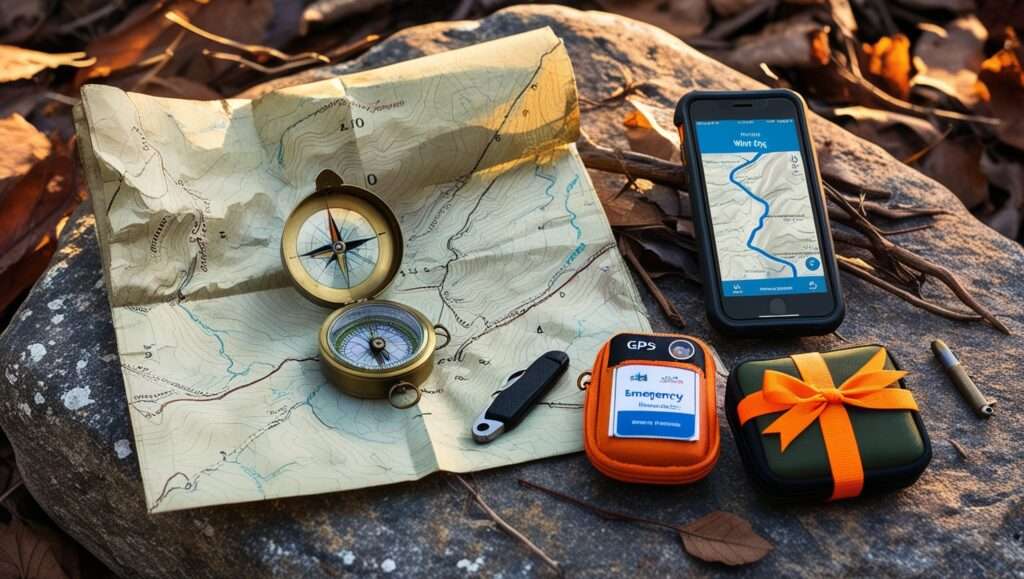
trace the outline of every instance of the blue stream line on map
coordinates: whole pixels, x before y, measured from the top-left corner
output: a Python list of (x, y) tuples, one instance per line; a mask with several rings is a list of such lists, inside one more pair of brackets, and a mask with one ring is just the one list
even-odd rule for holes
[(576, 232), (576, 239), (579, 240), (582, 236), (582, 231), (576, 222), (578, 217), (576, 213), (570, 209), (569, 204), (572, 192), (578, 183), (580, 177), (577, 174), (566, 187), (566, 195), (564, 207), (566, 211), (570, 216), (570, 224)]
[(227, 332), (220, 330), (216, 330), (207, 325), (183, 304), (178, 305), (191, 319), (194, 323), (202, 329), (205, 334), (214, 338), (218, 343), (219, 356), (229, 363), (226, 372), (233, 378), (247, 374), (251, 370), (251, 366), (242, 371), (238, 371), (234, 370), (235, 362), (231, 356), (227, 354), (225, 344), (223, 338), (218, 334)]
[(768, 259), (785, 265), (791, 269), (793, 278), (798, 276), (795, 264), (773, 255), (753, 244), (756, 235), (763, 227), (770, 210), (770, 206), (767, 201), (751, 192), (748, 188), (735, 179), (736, 173), (742, 169), (756, 162), (762, 153), (758, 152), (749, 160), (733, 169), (729, 175), (729, 180), (737, 186), (753, 199), (763, 205), (764, 210), (759, 220), (758, 224), (751, 232), (746, 243), (747, 247), (759, 253)]

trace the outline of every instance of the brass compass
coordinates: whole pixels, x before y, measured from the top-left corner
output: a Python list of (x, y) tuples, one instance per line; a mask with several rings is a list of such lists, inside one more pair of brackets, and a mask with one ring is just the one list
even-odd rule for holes
[[(420, 397), (420, 385), (432, 372), (434, 351), (448, 344), (451, 336), (443, 326), (432, 324), (421, 312), (397, 302), (372, 299), (392, 281), (401, 266), (403, 242), (399, 224), (392, 211), (382, 200), (365, 189), (344, 184), (338, 175), (328, 170), (318, 175), (316, 191), (297, 206), (286, 220), (281, 245), (282, 262), (298, 291), (318, 305), (336, 308), (326, 319), (319, 333), (321, 366), (328, 379), (345, 393), (362, 398), (387, 398), (394, 407), (406, 408), (416, 404)], [(439, 334), (445, 341), (438, 345)]]

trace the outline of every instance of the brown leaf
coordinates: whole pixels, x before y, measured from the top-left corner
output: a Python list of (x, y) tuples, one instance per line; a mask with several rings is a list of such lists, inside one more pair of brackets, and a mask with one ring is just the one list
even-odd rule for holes
[(203, 4), (192, 0), (152, 0), (137, 7), (116, 27), (106, 34), (93, 40), (87, 45), (86, 52), (96, 58), (96, 62), (91, 67), (80, 70), (75, 76), (75, 85), (80, 86), (90, 80), (109, 76), (114, 73), (136, 65), (145, 59), (158, 54), (170, 45), (178, 31), (177, 27), (163, 17), (165, 11), (174, 9), (187, 15), (193, 14), (202, 8)]
[(710, 0), (711, 6), (716, 14), (723, 17), (727, 17), (735, 15), (745, 11), (760, 3), (760, 0)]
[[(38, 266), (52, 255), (52, 243), (56, 236), (56, 224), (74, 209), (81, 200), (83, 194), (76, 179), (70, 145), (54, 140), (50, 156), (34, 164), (29, 171), (0, 191), (0, 276), (4, 282), (0, 288), (0, 310), (4, 309), (19, 293), (32, 285), (41, 271)], [(29, 264), (21, 268), (14, 268), (20, 261), (31, 256)]]
[(975, 0), (897, 0), (897, 3), (910, 8), (924, 10), (942, 10), (954, 13), (962, 13), (974, 10), (976, 2)]
[(601, 3), (604, 10), (652, 24), (682, 38), (688, 38), (701, 34), (712, 20), (708, 0), (607, 0)]
[(977, 17), (969, 15), (955, 20), (944, 28), (929, 24), (921, 24), (922, 33), (914, 48), (913, 64), (918, 72), (911, 80), (911, 88), (915, 95), (921, 95), (936, 100), (935, 91), (953, 98), (968, 107), (978, 102), (978, 93), (976, 89), (977, 75), (984, 59), (983, 49), (989, 33)]
[(0, 152), (0, 200), (5, 192), (14, 183), (30, 171), (35, 164), (49, 156), (51, 149), (51, 142), (31, 124), (18, 114), (14, 114), (0, 120), (0, 143), (4, 144)]
[(829, 27), (821, 24), (805, 16), (800, 15), (789, 19), (770, 23), (760, 32), (742, 37), (737, 41), (735, 47), (726, 52), (714, 54), (721, 60), (732, 67), (757, 78), (765, 77), (760, 66), (763, 63), (773, 68), (804, 68), (816, 70), (830, 63), (831, 55), (828, 39)]
[(623, 122), (626, 136), (632, 151), (649, 155), (666, 160), (674, 161), (680, 159), (680, 141), (678, 133), (664, 128), (656, 119), (656, 113), (654, 108), (634, 98), (626, 98), (627, 103), (634, 109), (624, 116)]
[(7, 43), (22, 43), (30, 39), (33, 35), (45, 21), (51, 7), (53, 3), (48, 0), (10, 0), (0, 3), (0, 42)]
[(694, 252), (687, 249), (677, 233), (663, 226), (622, 230), (621, 235), (630, 239), (643, 251), (636, 251), (638, 260), (642, 263), (645, 269), (653, 275), (672, 273), (678, 273), (691, 280), (699, 282), (701, 278), (700, 274), (699, 265)]
[(661, 225), (665, 217), (655, 204), (645, 201), (632, 186), (621, 186), (621, 176), (609, 177), (596, 172), (591, 172), (598, 196), (601, 201), (611, 227), (631, 227), (655, 225)]
[(995, 131), (1000, 140), (1019, 149), (1024, 150), (1024, 78), (1024, 71), (1021, 64), (1021, 45), (1012, 28), (1007, 28), (1007, 39), (1003, 48), (982, 63), (978, 79), (978, 90), (991, 113), (1003, 122)]
[(993, 201), (997, 205), (991, 213), (979, 216), (986, 224), (1010, 239), (1016, 239), (1020, 233), (1022, 218), (1022, 206), (1024, 206), (1024, 165), (1015, 160), (996, 157), (990, 149), (982, 156), (981, 167), (982, 171), (993, 187), (1004, 192), (1005, 196), (1000, 205), (996, 199), (1004, 195), (992, 195)]
[(88, 67), (95, 63), (95, 58), (87, 58), (85, 52), (62, 53), (54, 54), (25, 49), (14, 46), (0, 45), (0, 84), (17, 80), (30, 79), (42, 70), (64, 66), (71, 66), (79, 68)]
[(736, 515), (720, 511), (715, 511), (678, 529), (685, 549), (690, 555), (709, 562), (719, 562), (732, 566), (753, 563), (760, 560), (773, 549), (774, 545), (756, 533), (748, 521)]
[(926, 148), (937, 144), (944, 138), (943, 133), (928, 120), (884, 110), (860, 106), (835, 108), (833, 112), (839, 122), (845, 129), (882, 147), (895, 157), (902, 160), (909, 158)]
[(56, 551), (59, 547), (54, 541), (54, 537), (49, 537), (15, 518), (10, 524), (0, 530), (0, 577), (16, 577), (36, 579), (68, 579), (68, 575), (58, 561)]
[(200, 1), (192, 0), (154, 0), (138, 7), (115, 29), (89, 43), (86, 51), (98, 59), (93, 66), (79, 71), (75, 80), (77, 87), (90, 80), (109, 76), (133, 67), (153, 57), (162, 58), (163, 53), (180, 37), (180, 41), (174, 46), (172, 63), (161, 70), (166, 77), (183, 76), (203, 84), (235, 64), (205, 58), (200, 55), (204, 48), (213, 49), (219, 46), (184, 29), (167, 18), (166, 14), (173, 12), (203, 30), (242, 43), (250, 44), (262, 42), (274, 14), (273, 0)]
[(984, 147), (976, 137), (969, 135), (961, 137), (945, 139), (929, 151), (914, 167), (946, 186), (969, 208), (977, 207), (988, 198), (988, 182), (981, 170), (981, 158)]
[(183, 77), (174, 76), (165, 78), (161, 77), (152, 77), (141, 92), (154, 96), (198, 100), (218, 100), (222, 98), (220, 94), (205, 84)]
[(881, 85), (894, 95), (904, 100), (909, 96), (910, 88), (909, 74), (911, 69), (910, 60), (910, 40), (900, 32), (890, 37), (885, 35), (873, 44), (863, 43), (862, 52), (867, 61), (866, 68), (870, 74), (880, 80)]

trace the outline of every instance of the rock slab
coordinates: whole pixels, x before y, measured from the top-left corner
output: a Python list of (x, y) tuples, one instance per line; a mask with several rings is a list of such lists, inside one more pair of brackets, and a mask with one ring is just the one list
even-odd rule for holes
[[(66, 231), (58, 255), (0, 340), (0, 382), (7, 392), (0, 404), (0, 423), (13, 443), (29, 489), (55, 520), (118, 573), (134, 577), (235, 577), (377, 575), (383, 576), (546, 575), (550, 571), (491, 523), (444, 474), (417, 482), (360, 491), (153, 515), (146, 512), (91, 214), (83, 207)], [(675, 488), (634, 487), (602, 478), (580, 454), (482, 473), (470, 477), (493, 508), (563, 564), (569, 574), (590, 576), (716, 574), (725, 568), (690, 559), (672, 534), (604, 520), (517, 486), (516, 478), (527, 479), (614, 509), (685, 523), (719, 508), (746, 516), (777, 548), (765, 560), (743, 571), (767, 575), (889, 575), (960, 574), (1020, 575), (1024, 566), (1024, 421), (1014, 408), (1020, 385), (1022, 342), (981, 325), (951, 322), (922, 312), (860, 281), (843, 276), (849, 314), (839, 333), (850, 343), (886, 343), (913, 374), (910, 380), (934, 444), (934, 461), (916, 485), (900, 493), (830, 505), (777, 506), (759, 496), (745, 476), (724, 418), (722, 456), (716, 469), (700, 484)], [(596, 101), (620, 86), (627, 67), (646, 102), (659, 108), (667, 127), (675, 101), (688, 90), (755, 88), (757, 83), (707, 58), (661, 30), (620, 17), (553, 7), (511, 7), (479, 22), (430, 24), (401, 32), (353, 63), (311, 71), (273, 84), (294, 84), (379, 66), (550, 25), (567, 43), (582, 95)], [(1024, 330), (1024, 251), (972, 218), (949, 191), (826, 121), (814, 117), (812, 126), (821, 159), (876, 187), (897, 192), (897, 202), (957, 207), (932, 229), (901, 236), (901, 243), (951, 268), (1019, 336)], [(661, 285), (691, 323), (686, 331), (712, 341), (727, 365), (749, 356), (770, 356), (846, 345), (839, 336), (771, 341), (730, 340), (714, 333), (704, 320), (699, 288), (669, 280)], [(976, 420), (927, 351), (932, 338), (943, 338), (954, 347), (986, 393), (998, 401), (998, 414), (989, 421)], [(599, 143), (627, 147), (620, 125), (623, 110), (613, 106), (583, 113), (583, 129)], [(649, 296), (645, 296), (653, 323), (672, 331)], [(593, 174), (597, 182), (621, 177)]]

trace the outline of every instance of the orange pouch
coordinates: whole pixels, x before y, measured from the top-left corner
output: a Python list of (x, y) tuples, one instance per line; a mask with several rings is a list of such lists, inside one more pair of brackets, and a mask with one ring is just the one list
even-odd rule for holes
[(591, 463), (606, 476), (626, 482), (657, 484), (685, 484), (698, 481), (710, 472), (718, 459), (720, 442), (717, 412), (714, 357), (704, 343), (694, 337), (666, 334), (623, 334), (613, 337), (601, 347), (592, 369), (585, 400), (584, 421), (585, 450)]

